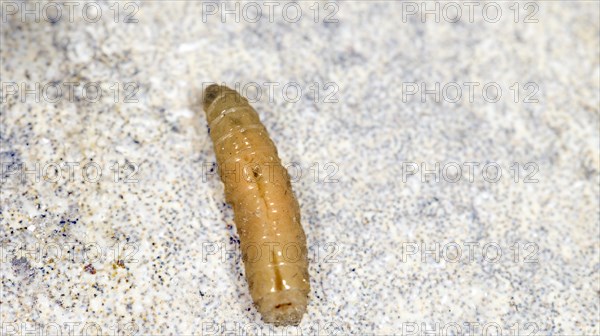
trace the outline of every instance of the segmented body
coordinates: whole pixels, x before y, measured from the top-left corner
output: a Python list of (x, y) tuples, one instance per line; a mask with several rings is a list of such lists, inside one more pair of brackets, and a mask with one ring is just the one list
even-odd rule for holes
[(212, 85), (206, 89), (203, 102), (221, 178), (224, 184), (226, 200), (233, 207), (236, 226), (240, 239), (240, 245), (245, 266), (245, 271), (251, 295), (257, 308), (266, 322), (282, 325), (299, 323), (306, 310), (308, 294), (310, 290), (309, 283), (306, 238), (300, 222), (300, 212), (298, 203), (293, 193), (286, 169), (282, 166), (275, 146), (256, 112), (240, 94), (224, 86)]

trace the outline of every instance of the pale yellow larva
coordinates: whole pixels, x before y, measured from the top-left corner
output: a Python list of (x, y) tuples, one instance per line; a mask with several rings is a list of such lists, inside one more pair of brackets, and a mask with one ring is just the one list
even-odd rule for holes
[(205, 111), (221, 177), (224, 184), (226, 200), (233, 207), (236, 226), (239, 235), (246, 276), (252, 298), (264, 321), (278, 325), (287, 325), (298, 324), (306, 311), (310, 287), (309, 282), (306, 237), (300, 222), (300, 212), (298, 203), (293, 193), (289, 177), (286, 170), (281, 164), (276, 148), (255, 110), (250, 106), (247, 100), (235, 91), (224, 86), (212, 85), (204, 91), (203, 106)]

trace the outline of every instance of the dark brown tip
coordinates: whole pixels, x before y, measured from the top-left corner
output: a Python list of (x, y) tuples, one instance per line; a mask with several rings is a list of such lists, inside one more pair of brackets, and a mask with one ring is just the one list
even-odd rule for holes
[(206, 88), (203, 94), (203, 107), (206, 112), (208, 110), (207, 109), (214, 100), (218, 97), (221, 92), (226, 89), (226, 87), (218, 85), (219, 84), (212, 84)]

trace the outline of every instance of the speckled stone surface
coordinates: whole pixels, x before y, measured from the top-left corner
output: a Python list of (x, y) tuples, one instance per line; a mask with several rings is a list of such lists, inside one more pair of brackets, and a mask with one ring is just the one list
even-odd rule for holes
[[(319, 18), (315, 18), (314, 2), (302, 2), (303, 16), (295, 23), (276, 6), (271, 23), (262, 2), (263, 18), (254, 24), (252, 7), (237, 23), (231, 14), (224, 24), (209, 3), (175, 1), (134, 3), (134, 7), (108, 1), (100, 3), (104, 15), (94, 24), (75, 7), (72, 22), (65, 16), (54, 23), (14, 14), (2, 18), (0, 78), (2, 82), (0, 240), (2, 244), (1, 320), (4, 335), (23, 334), (28, 330), (83, 334), (208, 334), (282, 334), (287, 330), (265, 326), (252, 305), (239, 256), (231, 208), (225, 205), (222, 183), (209, 169), (214, 157), (199, 99), (204, 82), (257, 83), (264, 89), (256, 106), (283, 159), (302, 174), (292, 184), (300, 203), (311, 256), (310, 272), (312, 290), (308, 312), (297, 330), (307, 334), (472, 334), (594, 335), (600, 334), (599, 177), (599, 4), (593, 1), (520, 3), (518, 16), (512, 2), (499, 2), (503, 16), (493, 24), (493, 7), (484, 18), (480, 2), (469, 21), (466, 6), (458, 23), (446, 22), (456, 14), (450, 7), (437, 23), (433, 14), (424, 17), (398, 2), (347, 1), (328, 6), (318, 2)], [(64, 95), (53, 100), (54, 90), (26, 95), (21, 84), (62, 85)], [(298, 102), (282, 99), (281, 88), (292, 81), (305, 88)], [(490, 162), (499, 164), (503, 174), (497, 183), (483, 179), (480, 168)], [(503, 91), (498, 103), (486, 102), (480, 90), (487, 83), (496, 83)], [(420, 165), (450, 167), (440, 179), (421, 177)], [(82, 85), (102, 82), (102, 99), (81, 96)], [(442, 100), (436, 103), (434, 94), (406, 94), (423, 83), (431, 91), (440, 82)], [(55, 174), (54, 163), (63, 168), (57, 180), (44, 175), (36, 182), (36, 172)], [(68, 97), (66, 82), (80, 83), (74, 97)], [(461, 181), (451, 182), (456, 176), (452, 162), (464, 167)], [(462, 86), (462, 97), (453, 104), (454, 88), (449, 82)], [(268, 96), (266, 82), (277, 82), (272, 102)], [(467, 162), (480, 164), (469, 182)], [(471, 103), (466, 82), (478, 82)], [(323, 102), (336, 86), (335, 102)], [(124, 23), (134, 10), (137, 23)], [(336, 22), (323, 22), (332, 12)], [(521, 173), (515, 178), (515, 161)]]

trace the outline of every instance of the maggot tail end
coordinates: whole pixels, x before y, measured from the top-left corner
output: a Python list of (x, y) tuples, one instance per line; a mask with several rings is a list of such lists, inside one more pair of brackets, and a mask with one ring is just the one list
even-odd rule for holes
[(301, 321), (302, 317), (306, 313), (308, 300), (306, 292), (299, 290), (287, 290), (282, 292), (274, 292), (266, 295), (256, 303), (256, 305), (265, 322), (273, 324), (277, 326), (298, 325)]

